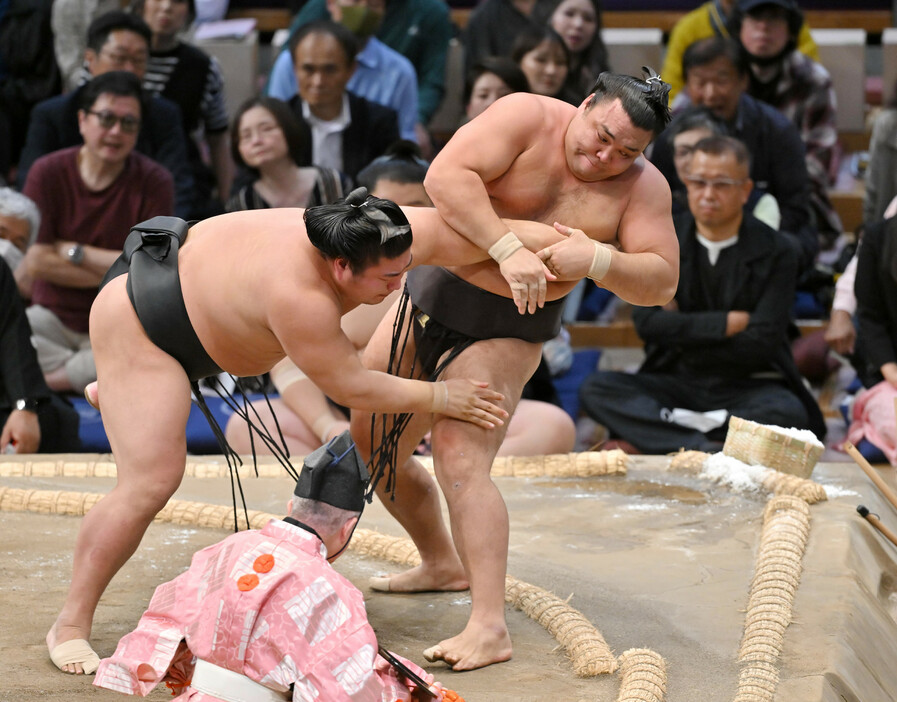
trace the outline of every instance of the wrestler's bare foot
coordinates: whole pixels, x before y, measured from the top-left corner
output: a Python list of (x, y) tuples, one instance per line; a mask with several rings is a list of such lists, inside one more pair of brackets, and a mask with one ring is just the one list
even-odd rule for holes
[(468, 622), (467, 628), (458, 635), (445, 640), (423, 652), (424, 657), (429, 661), (444, 660), (456, 671), (471, 670), (510, 660), (512, 653), (511, 641), (506, 627), (483, 627)]
[(71, 674), (89, 674), (95, 672), (99, 664), (99, 658), (87, 641), (85, 632), (77, 627), (66, 627), (55, 624), (46, 636), (46, 641), (52, 662), (62, 671)]
[(400, 573), (387, 576), (374, 577), (370, 578), (370, 586), (374, 591), (397, 593), (410, 593), (440, 591), (462, 591), (469, 588), (469, 583), (459, 562), (457, 569), (435, 568), (419, 566)]

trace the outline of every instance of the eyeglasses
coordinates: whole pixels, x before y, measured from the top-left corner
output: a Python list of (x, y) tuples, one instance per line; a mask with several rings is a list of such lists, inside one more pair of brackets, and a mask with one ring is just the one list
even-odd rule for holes
[(120, 124), (122, 132), (131, 134), (135, 133), (139, 130), (141, 123), (140, 119), (131, 115), (119, 116), (110, 111), (98, 111), (88, 110), (87, 113), (96, 116), (100, 126), (105, 129), (112, 129), (116, 124)]
[(100, 51), (100, 54), (106, 57), (110, 64), (117, 68), (121, 68), (129, 64), (135, 69), (141, 70), (146, 67), (148, 60), (145, 55), (133, 56), (127, 54), (106, 52), (107, 51)]
[(712, 179), (707, 179), (697, 176), (686, 176), (684, 179), (688, 187), (692, 187), (698, 190), (702, 190), (708, 187), (716, 191), (726, 192), (744, 183), (746, 179), (732, 179), (726, 178)]

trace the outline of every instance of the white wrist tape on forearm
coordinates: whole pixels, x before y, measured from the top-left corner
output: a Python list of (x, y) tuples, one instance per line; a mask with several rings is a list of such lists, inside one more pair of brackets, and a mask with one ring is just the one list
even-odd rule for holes
[(596, 241), (592, 241), (595, 249), (590, 267), (587, 276), (590, 280), (601, 281), (608, 271), (611, 263), (612, 254), (609, 248)]
[(513, 232), (508, 232), (490, 247), (487, 253), (495, 261), (500, 264), (521, 248), (523, 248), (523, 244), (516, 236)]
[(431, 405), (431, 413), (441, 413), (447, 408), (448, 402), (448, 389), (445, 381), (433, 382), (433, 397)]
[(287, 359), (285, 359), (274, 366), (270, 372), (270, 378), (278, 393), (282, 395), (287, 388), (296, 383), (307, 378), (306, 374), (300, 370), (297, 366)]

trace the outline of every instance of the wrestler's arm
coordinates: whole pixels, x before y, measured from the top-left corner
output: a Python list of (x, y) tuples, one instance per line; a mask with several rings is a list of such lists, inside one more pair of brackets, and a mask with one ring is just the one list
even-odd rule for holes
[[(484, 251), (488, 251), (499, 241), (507, 242), (505, 237), (511, 231), (494, 210), (486, 185), (505, 174), (518, 157), (542, 139), (549, 138), (544, 107), (538, 97), (523, 93), (515, 93), (499, 99), (474, 120), (460, 128), (433, 161), (425, 180), (426, 189), (436, 207), (449, 225)], [(546, 272), (540, 260), (524, 248), (513, 250), (515, 245), (511, 240), (509, 248), (499, 246), (493, 253), (500, 266), (502, 274), (511, 286), (520, 311), (525, 312), (529, 301), (529, 312), (534, 312), (536, 304), (544, 304)], [(515, 284), (526, 286), (522, 298)]]
[[(412, 265), (462, 266), (491, 260), (487, 252), (463, 236), (447, 223), (436, 208), (416, 207), (401, 207), (412, 227), (413, 237), (412, 250)], [(529, 251), (536, 252), (564, 238), (552, 226), (530, 221), (501, 218), (505, 231), (512, 230)]]
[(340, 327), (339, 312), (334, 301), (321, 291), (304, 289), (299, 297), (305, 308), (316, 310), (314, 315), (296, 313), (296, 291), (282, 287), (283, 293), (269, 306), (269, 323), (287, 355), (326, 395), (338, 403), (351, 408), (371, 412), (398, 413), (402, 412), (441, 413), (488, 428), (502, 424), (508, 413), (497, 405), (504, 396), (487, 388), (485, 383), (463, 380), (459, 382), (447, 381), (445, 385), (400, 378), (364, 368), (356, 349)]
[[(601, 272), (600, 277), (591, 276), (595, 282), (630, 303), (642, 306), (664, 305), (674, 297), (678, 282), (679, 260), (679, 247), (671, 216), (671, 194), (665, 179), (651, 164), (645, 163), (645, 169), (633, 186), (628, 204), (617, 228), (618, 249), (589, 239), (581, 230), (570, 227), (563, 223), (556, 223), (555, 227), (566, 239), (539, 252), (540, 256), (560, 280), (575, 280), (589, 276), (592, 263), (600, 254), (609, 257), (609, 267)], [(602, 247), (597, 253), (595, 247)]]
[(599, 284), (632, 304), (644, 306), (663, 305), (673, 299), (677, 289), (679, 273), (679, 245), (671, 215), (671, 194), (666, 180), (653, 165), (647, 164), (646, 170), (635, 186), (628, 206), (620, 222), (617, 237), (621, 250), (611, 250), (611, 265)]
[[(281, 397), (282, 402), (300, 419), (306, 424), (321, 441), (326, 441), (348, 427), (348, 418), (330, 403), (318, 386), (300, 370), (290, 358), (284, 358), (271, 369), (270, 376)], [(381, 302), (374, 305), (360, 305), (343, 316), (341, 320), (341, 327), (355, 348), (360, 352), (366, 345), (380, 321), (394, 303), (400, 292), (398, 289)]]

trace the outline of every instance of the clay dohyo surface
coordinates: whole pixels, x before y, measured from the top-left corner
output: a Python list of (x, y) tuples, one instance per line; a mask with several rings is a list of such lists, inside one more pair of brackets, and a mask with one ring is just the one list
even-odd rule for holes
[[(496, 478), (509, 507), (511, 528), (508, 573), (550, 591), (584, 614), (618, 655), (631, 648), (649, 648), (667, 661), (667, 702), (723, 702), (735, 698), (739, 668), (737, 657), (767, 494), (740, 492), (693, 477), (666, 471), (667, 458), (634, 457), (626, 476), (572, 479)], [(793, 613), (779, 661), (780, 685), (775, 699), (792, 702), (889, 700), (897, 698), (897, 669), (892, 658), (897, 646), (897, 550), (855, 513), (857, 504), (866, 504), (892, 530), (897, 529), (897, 515), (854, 463), (824, 463), (811, 476), (829, 489), (829, 501), (810, 506), (811, 529)], [(92, 676), (68, 676), (57, 671), (49, 660), (43, 640), (66, 593), (79, 517), (0, 511), (2, 523), (2, 602), (0, 701), (122, 700), (124, 696), (92, 687)], [(617, 675), (577, 679), (562, 647), (539, 625), (509, 606), (507, 616), (514, 644), (513, 660), (468, 673), (455, 673), (436, 663), (425, 667), (470, 702), (546, 700), (614, 702), (621, 686)], [(101, 656), (112, 654), (118, 639), (135, 625), (155, 586), (184, 570), (193, 552), (224, 537), (227, 531), (153, 523), (136, 554), (111, 583), (98, 608), (92, 641)], [(364, 591), (371, 622), (385, 647), (423, 664), (421, 650), (462, 629), (469, 610), (469, 593), (391, 595), (371, 592), (367, 578), (398, 567), (349, 553), (335, 566)], [(287, 478), (245, 479), (248, 507), (280, 515), (294, 487)], [(0, 486), (34, 489), (108, 492), (114, 481), (102, 478), (6, 478)], [(230, 505), (229, 480), (186, 478), (175, 498)], [(365, 511), (361, 526), (392, 535), (405, 535), (377, 501)], [(160, 686), (148, 699), (171, 699), (168, 690)], [(892, 468), (877, 468), (888, 484), (895, 485)]]

